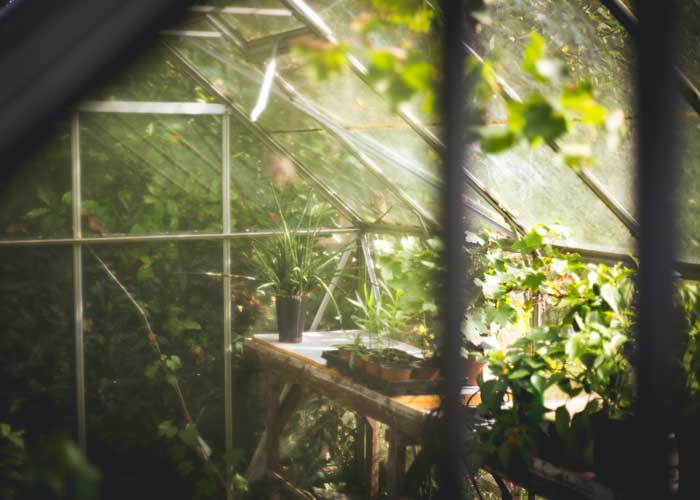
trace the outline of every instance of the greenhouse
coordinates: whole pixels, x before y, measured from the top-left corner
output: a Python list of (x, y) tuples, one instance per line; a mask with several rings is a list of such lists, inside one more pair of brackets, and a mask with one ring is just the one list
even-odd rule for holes
[[(615, 0), (493, 0), (453, 2), (370, 0), (220, 0), (181, 3), (177, 17), (159, 0), (161, 21), (154, 21), (118, 65), (103, 60), (99, 80), (49, 119), (48, 132), (24, 140), (23, 155), (0, 181), (0, 497), (10, 499), (404, 499), (526, 499), (694, 498), (700, 438), (700, 129), (700, 3)], [(23, 1), (0, 3), (0, 42), (14, 19)], [(76, 73), (87, 38), (64, 51), (65, 74)], [(23, 90), (1, 87), (0, 135), (23, 123), (10, 121), (6, 94)], [(47, 77), (42, 99), (63, 91), (58, 77)], [(16, 77), (25, 74), (17, 42)], [(0, 71), (15, 68), (2, 53)]]

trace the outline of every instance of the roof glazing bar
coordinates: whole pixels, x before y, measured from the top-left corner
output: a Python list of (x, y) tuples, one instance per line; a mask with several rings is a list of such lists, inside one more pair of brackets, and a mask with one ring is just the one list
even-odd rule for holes
[(201, 115), (221, 115), (225, 113), (226, 109), (224, 105), (216, 103), (194, 102), (157, 102), (135, 101), (83, 101), (78, 106), (78, 110), (82, 112), (107, 113), (153, 114)]
[[(74, 245), (79, 244), (86, 245), (124, 243), (158, 242), (169, 241), (218, 241), (238, 239), (250, 239), (270, 237), (285, 234), (280, 230), (258, 230), (253, 231), (222, 233), (179, 233), (132, 235), (117, 234), (105, 236), (96, 236), (64, 238), (34, 238), (7, 240), (0, 240), (0, 247), (13, 247), (59, 245)], [(360, 233), (364, 228), (356, 227), (344, 227), (340, 228), (330, 228), (295, 230), (290, 232), (297, 234), (307, 234), (330, 235)]]
[(192, 30), (161, 30), (158, 34), (165, 36), (187, 37), (200, 38), (220, 38), (222, 37), (221, 33), (214, 31)]
[(233, 15), (252, 15), (278, 17), (292, 17), (292, 12), (287, 9), (269, 8), (241, 7), (234, 6), (222, 7), (202, 5), (196, 5), (189, 8), (190, 12), (208, 14), (217, 13)]

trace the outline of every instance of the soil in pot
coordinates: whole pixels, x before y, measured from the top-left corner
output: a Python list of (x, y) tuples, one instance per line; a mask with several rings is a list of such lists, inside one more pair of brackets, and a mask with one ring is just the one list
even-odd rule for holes
[(599, 413), (592, 415), (591, 419), (593, 434), (593, 449), (594, 469), (597, 480), (614, 487), (625, 487), (638, 480), (638, 471), (635, 466), (636, 456), (639, 452), (638, 431), (638, 420), (631, 418), (618, 420), (609, 418), (605, 415)]
[(469, 355), (465, 358), (462, 358), (462, 367), (463, 375), (466, 380), (466, 385), (472, 386), (476, 386), (478, 377), (483, 371), (486, 364), (478, 361), (478, 357), (475, 355)]
[(279, 342), (290, 343), (300, 343), (302, 339), (303, 328), (304, 324), (303, 301), (301, 296), (276, 296), (276, 313), (279, 338)]

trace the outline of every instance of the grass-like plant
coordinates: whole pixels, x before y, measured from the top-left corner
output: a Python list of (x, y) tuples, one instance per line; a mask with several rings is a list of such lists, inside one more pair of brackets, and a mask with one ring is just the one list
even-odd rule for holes
[(277, 197), (275, 197), (278, 210), (281, 231), (273, 237), (256, 243), (253, 249), (253, 254), (259, 271), (261, 284), (258, 289), (268, 289), (279, 296), (305, 296), (315, 284), (328, 290), (323, 277), (335, 259), (335, 253), (328, 255), (316, 247), (322, 214), (307, 202), (299, 219), (293, 227), (288, 221)]

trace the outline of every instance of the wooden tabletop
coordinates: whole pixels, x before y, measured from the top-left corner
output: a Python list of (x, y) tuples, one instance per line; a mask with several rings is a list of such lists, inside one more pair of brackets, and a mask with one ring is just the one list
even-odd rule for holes
[[(425, 422), (431, 411), (439, 407), (439, 395), (419, 395), (390, 397), (369, 388), (332, 368), (328, 367), (321, 355), (323, 351), (335, 349), (338, 345), (352, 342), (353, 331), (332, 331), (330, 332), (304, 332), (302, 343), (279, 343), (277, 334), (263, 333), (246, 339), (245, 346), (246, 354), (253, 357), (266, 367), (278, 373), (280, 377), (288, 383), (296, 383), (309, 388), (351, 409), (380, 421), (413, 438), (421, 440), (424, 430)], [(421, 357), (420, 351), (415, 347), (402, 343), (396, 343), (392, 347), (400, 348), (414, 355)]]

